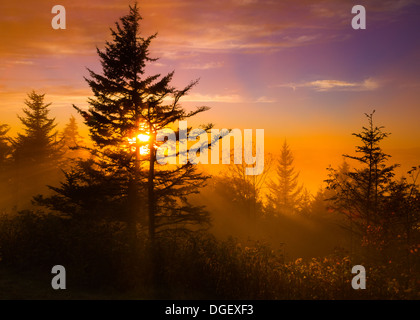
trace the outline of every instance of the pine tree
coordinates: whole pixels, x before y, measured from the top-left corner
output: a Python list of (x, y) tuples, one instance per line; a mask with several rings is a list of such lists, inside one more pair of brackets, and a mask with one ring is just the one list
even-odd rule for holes
[[(126, 205), (121, 207), (121, 213), (134, 233), (138, 222), (147, 221), (150, 238), (153, 242), (156, 233), (176, 225), (186, 227), (193, 225), (206, 226), (209, 222), (208, 213), (201, 207), (193, 207), (188, 200), (188, 195), (198, 192), (198, 188), (203, 185), (207, 177), (196, 171), (196, 166), (190, 163), (179, 165), (156, 166), (156, 150), (160, 143), (155, 140), (159, 130), (176, 125), (178, 121), (186, 119), (209, 108), (201, 107), (187, 113), (179, 103), (180, 99), (190, 91), (197, 81), (192, 82), (184, 88), (179, 90), (171, 86), (173, 71), (165, 76), (156, 75), (146, 76), (146, 64), (157, 61), (149, 56), (149, 45), (156, 35), (145, 38), (140, 36), (139, 21), (143, 18), (138, 14), (137, 4), (130, 8), (130, 12), (116, 23), (116, 28), (111, 30), (112, 41), (106, 42), (104, 50), (97, 50), (102, 66), (102, 74), (89, 70), (90, 77), (86, 79), (93, 92), (93, 97), (89, 99), (90, 108), (87, 112), (75, 106), (84, 118), (94, 145), (90, 150), (94, 162), (88, 166), (101, 173), (109, 180), (118, 184), (125, 179), (125, 185), (120, 188), (124, 192), (118, 196)], [(82, 170), (74, 175), (68, 175), (64, 186), (57, 191), (61, 194), (60, 201), (77, 203), (77, 196), (62, 189), (71, 186), (87, 185), (82, 179)]]
[(55, 194), (49, 196), (39, 195), (35, 197), (36, 204), (62, 213), (66, 216), (81, 220), (88, 221), (88, 223), (97, 223), (102, 220), (108, 221), (126, 221), (125, 211), (127, 206), (127, 174), (124, 168), (105, 171), (103, 166), (92, 158), (86, 159), (79, 159), (69, 168), (64, 169), (65, 180), (61, 182), (59, 187), (50, 186), (49, 187)]
[(296, 173), (293, 165), (294, 159), (293, 155), (286, 141), (284, 141), (281, 151), (280, 157), (277, 162), (276, 170), (277, 180), (272, 181), (269, 186), (270, 192), (269, 205), (276, 213), (291, 214), (297, 213), (301, 202), (302, 192), (303, 186), (300, 186), (298, 181), (299, 173)]
[(44, 103), (45, 94), (38, 94), (33, 90), (25, 101), (26, 108), (22, 108), (25, 116), (18, 116), (23, 126), (24, 133), (18, 133), (17, 138), (12, 139), (13, 153), (14, 188), (15, 204), (16, 208), (20, 205), (26, 206), (30, 204), (32, 196), (37, 192), (44, 189), (48, 184), (53, 183), (58, 179), (60, 162), (62, 154), (61, 148), (61, 144), (57, 136), (55, 119), (49, 117), (49, 107), (51, 103)]
[(329, 176), (327, 180), (329, 190), (333, 190), (336, 194), (330, 198), (331, 204), (331, 208), (346, 215), (349, 220), (352, 233), (355, 232), (364, 240), (367, 245), (373, 245), (389, 225), (386, 218), (388, 210), (386, 203), (388, 203), (392, 195), (391, 188), (393, 184), (394, 171), (398, 164), (387, 165), (387, 161), (391, 156), (382, 151), (380, 144), (383, 140), (389, 136), (389, 133), (383, 132), (383, 127), (374, 126), (373, 119), (374, 110), (371, 114), (365, 114), (368, 120), (368, 126), (363, 128), (362, 132), (352, 134), (361, 140), (361, 145), (356, 146), (356, 153), (361, 154), (356, 156), (344, 155), (346, 159), (355, 160), (358, 164), (356, 168), (349, 168), (347, 165), (345, 169), (337, 170), (329, 167)]
[(69, 118), (69, 122), (66, 125), (61, 135), (61, 140), (63, 141), (63, 145), (68, 148), (74, 148), (83, 144), (84, 139), (83, 138), (79, 133), (78, 125), (74, 116), (73, 115)]
[(17, 137), (13, 142), (14, 146), (14, 158), (16, 162), (26, 164), (30, 163), (38, 165), (46, 164), (50, 165), (52, 161), (57, 161), (61, 154), (59, 141), (57, 137), (57, 131), (54, 130), (56, 126), (54, 118), (49, 118), (49, 107), (51, 103), (45, 104), (44, 101), (45, 94), (38, 94), (34, 91), (28, 94), (28, 98), (25, 102), (27, 108), (22, 109), (26, 117), (18, 116), (24, 127), (24, 133), (19, 133)]
[(84, 138), (79, 134), (79, 130), (77, 122), (73, 114), (69, 119), (69, 121), (64, 128), (60, 135), (60, 139), (62, 143), (63, 147), (63, 151), (65, 152), (65, 157), (69, 159), (74, 159), (85, 156), (84, 150), (80, 147), (82, 147), (84, 143)]

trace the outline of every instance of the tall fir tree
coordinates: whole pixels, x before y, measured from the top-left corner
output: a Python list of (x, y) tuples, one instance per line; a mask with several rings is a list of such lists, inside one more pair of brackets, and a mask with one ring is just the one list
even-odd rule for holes
[(63, 147), (64, 156), (68, 159), (75, 159), (86, 156), (84, 149), (80, 148), (84, 145), (84, 138), (80, 134), (78, 125), (75, 117), (72, 114), (60, 135), (60, 139), (62, 143)]
[(58, 178), (57, 174), (62, 154), (61, 143), (58, 137), (58, 133), (55, 129), (56, 125), (55, 118), (49, 118), (49, 107), (51, 103), (44, 103), (45, 94), (37, 94), (34, 90), (28, 94), (28, 99), (25, 100), (26, 108), (23, 108), (24, 116), (18, 116), (23, 126), (24, 133), (19, 133), (15, 139), (12, 139), (13, 151), (13, 158), (15, 174), (15, 194), (16, 204), (22, 203), (26, 205), (31, 202), (30, 197), (44, 188), (48, 184), (53, 182)]
[(72, 115), (69, 119), (69, 121), (65, 126), (61, 134), (61, 140), (63, 141), (63, 145), (68, 148), (74, 148), (83, 144), (84, 140), (82, 136), (80, 135), (78, 125), (76, 120), (74, 116)]
[(388, 154), (384, 153), (381, 147), (381, 142), (390, 135), (383, 131), (383, 127), (375, 126), (373, 120), (374, 111), (370, 114), (365, 114), (368, 121), (368, 126), (362, 128), (361, 132), (352, 134), (360, 140), (361, 144), (355, 148), (358, 155), (353, 156), (345, 154), (344, 158), (356, 161), (357, 165), (355, 168), (351, 168), (347, 165), (343, 168), (336, 170), (330, 167), (327, 182), (328, 184), (327, 189), (334, 191), (334, 195), (330, 199), (330, 207), (337, 212), (344, 213), (348, 218), (352, 234), (358, 235), (358, 239), (363, 241), (366, 246), (379, 248), (377, 240), (387, 233), (386, 229), (389, 227), (388, 214), (390, 208), (389, 203), (393, 197), (392, 187), (394, 184), (395, 169), (400, 165), (396, 164), (388, 165), (387, 162), (390, 157)]
[[(196, 171), (196, 166), (190, 163), (175, 165), (157, 165), (156, 150), (163, 141), (157, 142), (157, 133), (162, 129), (176, 126), (177, 122), (184, 120), (208, 109), (207, 107), (199, 107), (189, 113), (179, 103), (180, 99), (190, 91), (197, 81), (192, 82), (180, 91), (170, 85), (174, 74), (146, 76), (146, 65), (157, 60), (149, 57), (149, 45), (156, 35), (145, 38), (141, 36), (139, 23), (141, 18), (136, 4), (130, 7), (129, 14), (121, 18), (115, 29), (111, 29), (112, 40), (107, 42), (104, 50), (97, 49), (102, 67), (102, 74), (89, 70), (90, 77), (86, 79), (93, 92), (93, 97), (89, 99), (90, 108), (86, 111), (76, 108), (84, 118), (94, 145), (91, 149), (92, 163), (79, 166), (79, 171), (68, 176), (62, 188), (54, 189), (59, 193), (60, 201), (50, 201), (46, 199), (39, 199), (51, 207), (60, 207), (59, 202), (78, 203), (77, 195), (64, 189), (87, 184), (82, 179), (82, 170), (89, 168), (106, 176), (109, 180), (121, 185), (119, 197), (125, 205), (120, 207), (120, 212), (134, 233), (138, 222), (148, 225), (149, 237), (153, 241), (156, 233), (173, 227), (207, 226), (209, 222), (209, 214), (201, 207), (192, 206), (188, 200), (188, 195), (198, 192), (198, 188), (203, 185), (207, 177)], [(211, 124), (204, 128), (210, 130)], [(175, 134), (180, 138), (180, 131)]]
[(268, 206), (277, 213), (288, 214), (293, 214), (297, 213), (302, 199), (302, 191), (303, 187), (299, 185), (298, 177), (300, 173), (296, 173), (293, 165), (294, 159), (293, 155), (286, 141), (284, 141), (279, 159), (277, 161), (277, 165), (275, 169), (276, 173), (276, 179), (269, 184), (270, 193)]
[(34, 91), (28, 94), (28, 99), (24, 101), (27, 108), (23, 108), (24, 117), (18, 116), (24, 128), (24, 133), (19, 133), (16, 139), (13, 140), (14, 150), (14, 158), (17, 163), (26, 163), (43, 164), (52, 161), (56, 161), (61, 155), (60, 145), (56, 129), (55, 118), (49, 118), (49, 107), (51, 103), (44, 103), (45, 94), (38, 94)]
[[(139, 212), (139, 188), (142, 184), (142, 175), (146, 177), (149, 236), (153, 241), (157, 227), (167, 226), (175, 222), (184, 223), (200, 223), (209, 220), (204, 211), (189, 205), (186, 196), (191, 193), (197, 192), (197, 188), (204, 182), (205, 177), (197, 173), (191, 162), (173, 169), (156, 169), (156, 149), (158, 145), (156, 138), (158, 131), (206, 110), (206, 107), (201, 107), (191, 112), (186, 112), (178, 102), (197, 82), (192, 82), (180, 91), (170, 85), (174, 72), (162, 77), (158, 75), (145, 76), (146, 64), (157, 60), (149, 57), (149, 45), (156, 35), (145, 38), (141, 37), (139, 22), (141, 18), (136, 3), (130, 10), (129, 14), (121, 18), (112, 32), (113, 42), (106, 42), (105, 51), (97, 50), (101, 61), (103, 74), (98, 74), (90, 70), (90, 77), (87, 81), (95, 95), (89, 102), (91, 106), (89, 114), (95, 120), (87, 123), (90, 129), (92, 139), (111, 161), (121, 163), (121, 159), (128, 163), (133, 175), (130, 180), (128, 201), (132, 206), (133, 219)], [(135, 147), (129, 146), (128, 151), (122, 154), (120, 147), (126, 145), (130, 136)], [(110, 146), (119, 148), (117, 160), (114, 151)], [(173, 99), (167, 104), (166, 99)], [(146, 168), (141, 167), (146, 161)]]

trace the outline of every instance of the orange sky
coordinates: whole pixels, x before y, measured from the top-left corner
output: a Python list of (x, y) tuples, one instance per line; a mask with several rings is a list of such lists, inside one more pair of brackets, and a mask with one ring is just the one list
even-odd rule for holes
[[(184, 0), (144, 0), (139, 2), (144, 36), (158, 32), (158, 36), (151, 46), (152, 55), (161, 58), (148, 69), (150, 73), (166, 73), (175, 69), (175, 85), (181, 87), (200, 77), (200, 82), (185, 100), (185, 106), (209, 105), (212, 109), (196, 118), (197, 123), (212, 122), (219, 128), (265, 129), (265, 151), (276, 153), (286, 137), (295, 155), (295, 164), (305, 184), (314, 192), (326, 177), (326, 166), (339, 164), (343, 153), (352, 153), (357, 140), (350, 133), (359, 131), (366, 122), (363, 114), (376, 109), (375, 120), (393, 134), (384, 144), (385, 151), (393, 155), (393, 160), (402, 163), (405, 170), (420, 163), (420, 107), (420, 41), (418, 36), (420, 8), (416, 1), (400, 0), (349, 1), (345, 0), (301, 1), (215, 0), (202, 1)], [(110, 39), (109, 29), (120, 16), (127, 14), (130, 1), (60, 1), (66, 9), (67, 30), (53, 30), (51, 25), (53, 1), (26, 1), (3, 1), (0, 5), (0, 122), (10, 124), (12, 136), (19, 130), (19, 122), (16, 116), (20, 112), (27, 93), (33, 89), (40, 93), (46, 93), (46, 102), (52, 102), (51, 112), (62, 126), (73, 113), (72, 104), (87, 108), (86, 101), (91, 92), (83, 77), (87, 75), (86, 66), (99, 72), (99, 63), (95, 47), (102, 48), (105, 41)], [(353, 30), (351, 26), (351, 7), (356, 4), (365, 4), (367, 12), (367, 30)]]

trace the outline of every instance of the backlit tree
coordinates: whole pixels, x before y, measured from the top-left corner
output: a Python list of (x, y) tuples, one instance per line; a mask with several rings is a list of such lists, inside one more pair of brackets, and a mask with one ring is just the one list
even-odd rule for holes
[[(90, 109), (86, 110), (75, 107), (84, 118), (94, 145), (90, 150), (92, 158), (91, 162), (80, 165), (76, 171), (68, 175), (64, 187), (54, 190), (59, 193), (62, 201), (77, 202), (77, 197), (73, 198), (72, 188), (89, 185), (79, 170), (89, 169), (90, 173), (100, 172), (107, 177), (100, 181), (107, 181), (108, 188), (113, 180), (119, 187), (120, 192), (114, 195), (127, 205), (121, 206), (120, 212), (134, 232), (137, 223), (147, 224), (150, 238), (152, 242), (157, 232), (176, 226), (180, 228), (194, 225), (205, 226), (209, 221), (208, 213), (201, 207), (192, 206), (188, 200), (188, 195), (196, 193), (207, 177), (196, 171), (196, 166), (189, 162), (177, 165), (159, 165), (156, 160), (156, 150), (163, 141), (157, 142), (157, 133), (162, 129), (176, 126), (180, 120), (184, 120), (208, 109), (207, 107), (199, 107), (192, 111), (186, 111), (180, 104), (180, 99), (190, 91), (198, 81), (194, 81), (182, 89), (176, 89), (171, 84), (174, 72), (164, 75), (146, 75), (146, 66), (157, 60), (149, 57), (149, 45), (156, 35), (145, 37), (140, 36), (140, 15), (136, 4), (130, 8), (130, 12), (116, 23), (115, 29), (111, 30), (112, 40), (106, 42), (104, 50), (97, 49), (102, 68), (101, 74), (90, 70), (86, 80), (93, 91), (93, 97), (89, 99)], [(211, 129), (210, 124), (204, 129)]]
[(39, 94), (33, 91), (28, 94), (28, 98), (25, 102), (26, 108), (23, 108), (24, 116), (18, 116), (23, 126), (23, 132), (18, 134), (16, 138), (11, 140), (13, 148), (14, 192), (16, 205), (20, 204), (27, 205), (32, 195), (47, 187), (45, 185), (55, 182), (58, 178), (59, 168), (61, 164), (62, 150), (62, 145), (57, 133), (55, 119), (49, 116), (49, 108), (52, 103), (44, 103), (45, 94)]
[(293, 155), (286, 141), (284, 141), (279, 159), (277, 160), (277, 164), (275, 168), (276, 177), (269, 185), (270, 191), (269, 202), (269, 206), (278, 213), (289, 214), (297, 213), (302, 200), (302, 186), (299, 186), (299, 180), (298, 182), (299, 173), (296, 173), (293, 165), (294, 159)]

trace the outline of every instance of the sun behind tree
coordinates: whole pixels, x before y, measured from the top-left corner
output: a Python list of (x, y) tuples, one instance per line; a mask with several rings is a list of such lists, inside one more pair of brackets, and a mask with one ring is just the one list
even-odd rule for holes
[[(209, 109), (201, 105), (192, 111), (185, 110), (180, 103), (180, 99), (196, 85), (198, 81), (193, 81), (184, 88), (176, 89), (171, 84), (174, 72), (162, 76), (158, 74), (147, 76), (145, 66), (157, 60), (149, 56), (149, 45), (156, 35), (144, 38), (140, 34), (140, 23), (141, 18), (136, 4), (131, 6), (128, 14), (120, 19), (112, 33), (112, 40), (106, 42), (104, 50), (97, 49), (103, 72), (97, 73), (88, 69), (90, 77), (86, 79), (93, 92), (93, 97), (88, 100), (90, 107), (87, 111), (74, 106), (84, 118), (94, 145), (90, 149), (91, 157), (88, 161), (82, 161), (70, 171), (66, 173), (66, 179), (61, 188), (52, 188), (58, 194), (53, 198), (38, 197), (38, 203), (56, 210), (63, 210), (70, 214), (78, 213), (87, 216), (93, 213), (98, 214), (111, 215), (125, 222), (132, 236), (136, 237), (137, 228), (147, 227), (152, 244), (157, 233), (161, 234), (167, 229), (186, 230), (196, 230), (209, 226), (209, 213), (201, 206), (194, 206), (189, 201), (189, 195), (197, 192), (208, 177), (197, 171), (197, 167), (189, 162), (185, 164), (169, 166), (158, 165), (156, 157), (156, 148), (164, 142), (156, 140), (157, 133), (164, 128), (177, 127), (177, 122), (193, 116)], [(87, 201), (86, 195), (94, 190), (101, 195), (100, 200), (95, 197)], [(109, 204), (119, 202), (118, 210), (109, 210), (105, 200), (109, 199)], [(207, 125), (205, 129), (210, 130), (212, 125)]]

